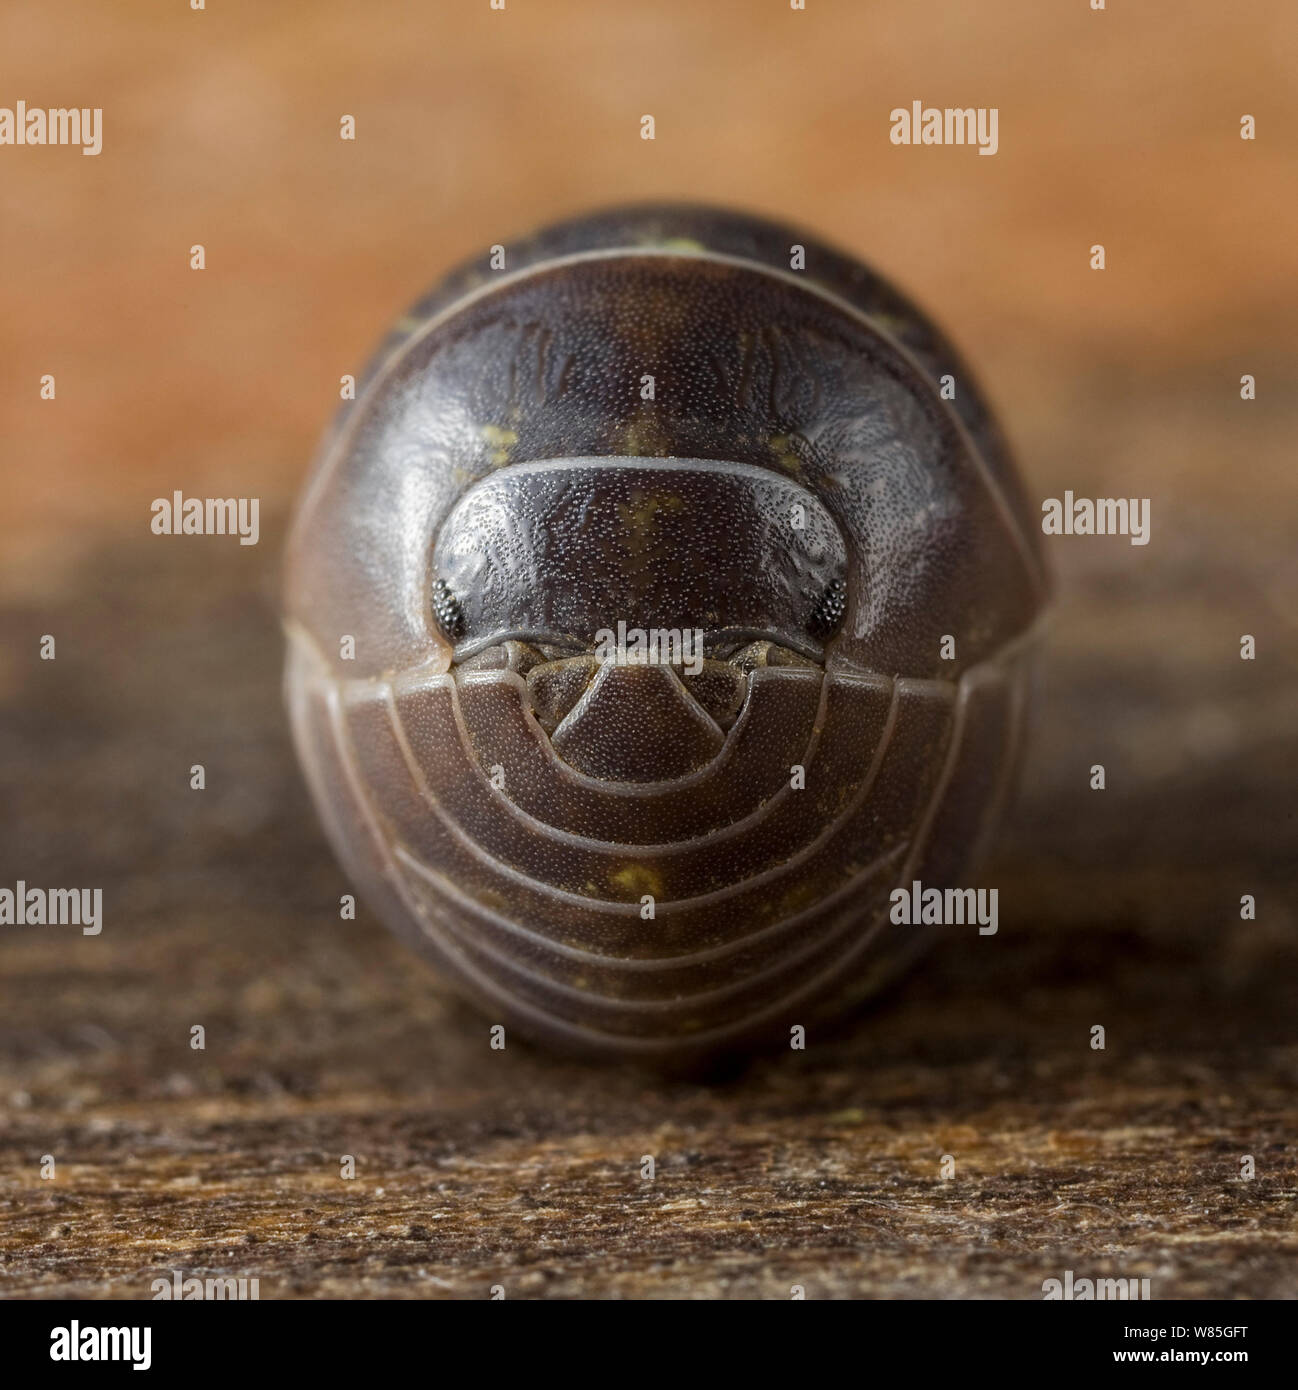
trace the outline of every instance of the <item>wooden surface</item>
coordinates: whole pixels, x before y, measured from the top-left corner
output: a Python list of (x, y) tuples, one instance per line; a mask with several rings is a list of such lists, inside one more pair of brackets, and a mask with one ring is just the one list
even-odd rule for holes
[[(1115, 7), (1099, 20), (1009, 6), (817, 6), (799, 17), (679, 4), (597, 21), (586, 6), (511, 3), (506, 13), (397, 6), (386, 28), (341, 3), (268, 14), (238, 3), (155, 18), (145, 4), (73, 12), (67, 38), (40, 6), (14, 5), (0, 19), (0, 52), (20, 96), (105, 103), (105, 154), (0, 149), (0, 423), (7, 487), (0, 564), (0, 882), (103, 887), (105, 930), (0, 926), (0, 1296), (141, 1296), (170, 1272), (258, 1277), (261, 1297), (572, 1297), (932, 1297), (1039, 1298), (1046, 1277), (1148, 1276), (1154, 1297), (1298, 1295), (1295, 595), (1292, 96), (1281, 77), (1295, 22), (1284, 5), (1254, 6), (1245, 22), (1208, 3), (1175, 27)], [(283, 516), (337, 388), (390, 318), (450, 261), (561, 210), (657, 193), (706, 195), (800, 217), (899, 275), (979, 363), (1019, 448), (1030, 493), (1151, 496), (1152, 542), (1064, 539), (1049, 547), (1060, 588), (1023, 796), (982, 882), (1001, 889), (997, 937), (951, 933), (899, 989), (851, 1026), (707, 1084), (563, 1063), (513, 1043), (503, 1052), (369, 916), (337, 920), (344, 890), (294, 767), (279, 699), (278, 548)], [(887, 107), (942, 94), (1002, 104), (1002, 154), (990, 160), (887, 147)], [(262, 497), (261, 544), (149, 536), (149, 500), (170, 491)], [(357, 108), (368, 144), (338, 149), (336, 115)], [(629, 136), (644, 109), (662, 112), (653, 150)], [(1084, 247), (1110, 242), (1107, 279), (1086, 271)], [(1257, 109), (1262, 140), (1236, 141), (1239, 112)], [(185, 268), (191, 242), (210, 244), (206, 279)], [(48, 369), (60, 378), (57, 402), (39, 402), (35, 382)], [(1243, 371), (1258, 374), (1259, 400), (1239, 401)], [(1239, 660), (1240, 634), (1256, 635), (1258, 660)]]
[[(1002, 928), (995, 938), (952, 934), (893, 998), (838, 1037), (813, 1036), (807, 1054), (759, 1058), (746, 1074), (709, 1086), (564, 1064), (516, 1045), (492, 1053), (483, 1021), (443, 1003), (429, 975), (369, 918), (337, 920), (342, 880), (319, 834), (292, 761), (278, 701), (280, 646), (268, 573), (274, 536), (251, 563), (237, 548), (122, 544), (96, 555), (56, 599), (3, 614), (6, 650), (32, 652), (42, 631), (59, 637), (55, 663), (29, 662), (4, 711), (5, 858), (32, 882), (102, 884), (106, 927), (95, 939), (58, 927), (5, 929), (0, 1095), (6, 1099), (0, 1154), (0, 1276), (8, 1294), (138, 1294), (167, 1269), (259, 1277), (262, 1296), (483, 1296), (498, 1282), (513, 1296), (784, 1296), (795, 1282), (814, 1296), (1038, 1296), (1042, 1279), (1074, 1272), (1149, 1276), (1158, 1296), (1296, 1294), (1295, 1252), (1293, 831), (1294, 665), (1240, 663), (1231, 647), (1242, 616), (1276, 643), (1281, 620), (1191, 545), (1185, 573), (1138, 581), (1112, 563), (1065, 566), (1065, 594), (1044, 678), (1036, 751), (1024, 800), (986, 881), (1001, 888)], [(1165, 635), (1197, 628), (1222, 634), (1216, 658)], [(1110, 789), (1088, 790), (1091, 762), (1107, 763)], [(1242, 891), (1257, 894), (1259, 920), (1237, 919)], [(192, 762), (206, 764), (207, 790), (188, 789)], [(1240, 1155), (1255, 1155), (1257, 1179), (1237, 1181)], [(938, 1180), (941, 1155), (955, 1156), (955, 1181)], [(207, 1029), (206, 1051), (189, 1049), (192, 1025)], [(1093, 1024), (1106, 1026), (1106, 1051), (1089, 1048)], [(55, 1155), (56, 1179), (38, 1177), (41, 1155)], [(340, 1178), (341, 1155), (355, 1155), (357, 1178)], [(656, 1157), (655, 1180), (640, 1179), (642, 1155)]]

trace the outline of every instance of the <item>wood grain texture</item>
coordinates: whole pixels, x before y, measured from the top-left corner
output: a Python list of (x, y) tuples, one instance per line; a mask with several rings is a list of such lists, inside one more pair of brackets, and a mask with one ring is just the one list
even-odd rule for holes
[[(1281, 0), (1237, 14), (1198, 0), (1171, 26), (1154, 13), (1018, 6), (812, 5), (791, 37), (781, 7), (590, 6), (396, 7), (384, 26), (353, 4), (157, 10), (141, 1), (113, 7), (10, 5), (0, 17), (0, 54), (14, 95), (105, 104), (105, 154), (0, 149), (0, 428), (7, 460), (0, 568), (0, 883), (103, 886), (105, 930), (0, 926), (0, 1297), (143, 1296), (168, 1272), (258, 1277), (262, 1297), (531, 1297), (843, 1297), (1038, 1297), (1048, 1276), (1143, 1276), (1157, 1298), (1298, 1296), (1298, 1005), (1294, 479), (1293, 87), (1282, 70), (1297, 21)], [(277, 568), (283, 513), (338, 389), (391, 319), (452, 261), (563, 211), (645, 196), (707, 196), (808, 221), (911, 289), (978, 364), (1017, 444), (1033, 502), (1063, 492), (1152, 498), (1152, 543), (1064, 538), (1048, 547), (1060, 586), (1022, 797), (982, 881), (1001, 890), (998, 936), (952, 932), (903, 985), (848, 1028), (709, 1084), (564, 1063), (512, 1043), (503, 1051), (369, 915), (338, 921), (344, 882), (312, 817), (281, 714)], [(885, 141), (889, 106), (946, 98), (1001, 102), (1002, 153), (895, 151)], [(171, 492), (262, 497), (261, 544), (149, 536), (149, 500)], [(357, 149), (335, 138), (343, 111), (358, 113)], [(1093, 239), (1111, 247), (1103, 278), (1085, 268)], [(1253, 109), (1262, 139), (1242, 147), (1237, 117)], [(209, 245), (206, 279), (186, 269), (192, 242)], [(652, 149), (634, 136), (643, 110), (659, 115)], [(58, 374), (58, 402), (38, 400), (41, 372)], [(1242, 372), (1257, 373), (1259, 399), (1239, 401)], [(1257, 636), (1258, 660), (1239, 660), (1240, 634)]]
[[(95, 939), (56, 926), (5, 929), (5, 1010), (0, 1035), (0, 1278), (7, 1295), (139, 1295), (169, 1269), (260, 1278), (261, 1296), (483, 1296), (497, 1282), (512, 1296), (781, 1297), (799, 1283), (813, 1296), (1039, 1296), (1041, 1280), (1064, 1271), (1150, 1277), (1157, 1296), (1276, 1296), (1298, 1292), (1294, 1212), (1295, 946), (1290, 917), (1293, 827), (1277, 785), (1295, 753), (1292, 728), (1243, 722), (1230, 756), (1169, 758), (1170, 771), (1134, 787), (1117, 750), (1102, 814), (1085, 782), (1093, 746), (1149, 748), (1187, 708), (1257, 707), (1229, 659), (1195, 672), (1182, 654), (1151, 676), (1139, 644), (1108, 653), (1101, 697), (1084, 635), (1107, 600), (1075, 590), (1045, 670), (1045, 702), (1027, 794), (986, 881), (1001, 888), (1001, 931), (992, 939), (953, 930), (904, 987), (846, 1030), (708, 1085), (560, 1062), (516, 1044), (493, 1053), (484, 1020), (444, 1000), (431, 976), (369, 918), (337, 920), (342, 880), (313, 821), (288, 745), (278, 700), (280, 645), (263, 564), (274, 538), (255, 557), (215, 541), (160, 552), (129, 543), (104, 551), (56, 602), (3, 614), (7, 649), (31, 650), (40, 630), (58, 632), (58, 661), (33, 664), (5, 707), (6, 859), (32, 882), (103, 884), (106, 927)], [(1240, 891), (1258, 894), (1259, 921), (1238, 921)], [(192, 761), (205, 762), (208, 790), (188, 790)], [(1244, 1153), (1256, 1156), (1257, 1179), (1236, 1180)], [(1102, 724), (1092, 743), (1072, 741), (1085, 721)], [(938, 1180), (942, 1154), (955, 1156), (956, 1180)], [(1095, 1022), (1108, 1029), (1104, 1053), (1088, 1046)], [(193, 1024), (207, 1029), (206, 1051), (189, 1050)], [(55, 1155), (56, 1180), (38, 1177), (43, 1154)], [(341, 1155), (355, 1155), (357, 1178), (340, 1178)], [(642, 1155), (656, 1157), (655, 1180), (640, 1179)]]

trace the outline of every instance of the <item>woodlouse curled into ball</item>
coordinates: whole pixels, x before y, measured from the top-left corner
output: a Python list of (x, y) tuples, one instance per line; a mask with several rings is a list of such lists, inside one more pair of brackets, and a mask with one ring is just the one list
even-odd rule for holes
[(918, 941), (918, 929), (889, 921), (889, 893), (899, 885), (956, 886), (979, 853), (1012, 782), (1029, 646), (1046, 590), (1036, 539), (1008, 453), (969, 373), (936, 328), (868, 268), (783, 225), (706, 208), (646, 206), (561, 223), (508, 250), (506, 268), (471, 267), (449, 277), (396, 328), (329, 436), (294, 520), (287, 567), (288, 697), (297, 748), (332, 845), (369, 903), (496, 1022), (570, 1049), (683, 1063), (740, 1048), (862, 998)]

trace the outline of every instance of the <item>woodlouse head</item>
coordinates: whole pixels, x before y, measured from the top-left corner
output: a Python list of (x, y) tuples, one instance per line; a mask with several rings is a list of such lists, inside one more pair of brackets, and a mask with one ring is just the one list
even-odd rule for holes
[(505, 668), (524, 678), (533, 714), (563, 761), (585, 774), (614, 782), (658, 782), (686, 776), (717, 756), (742, 706), (751, 669), (822, 665), (825, 641), (839, 627), (845, 610), (846, 543), (829, 513), (806, 489), (767, 470), (717, 461), (585, 458), (504, 467), (466, 492), (441, 527), (431, 555), (433, 607), (442, 634), (452, 643), (455, 672)]

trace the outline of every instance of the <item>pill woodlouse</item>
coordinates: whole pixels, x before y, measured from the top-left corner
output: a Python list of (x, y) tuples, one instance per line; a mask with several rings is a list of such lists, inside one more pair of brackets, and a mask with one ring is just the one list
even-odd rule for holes
[(797, 1027), (868, 994), (920, 940), (920, 929), (891, 922), (888, 897), (898, 885), (957, 886), (983, 847), (1013, 779), (1029, 650), (1047, 590), (1037, 540), (1007, 449), (969, 372), (935, 326), (867, 267), (784, 225), (708, 208), (653, 205), (559, 223), (507, 249), (502, 270), (482, 262), (451, 275), (393, 329), (326, 441), (293, 523), (287, 563), (287, 693), (297, 749), (330, 840), (367, 901), (496, 1022), (568, 1049), (685, 1063)]

